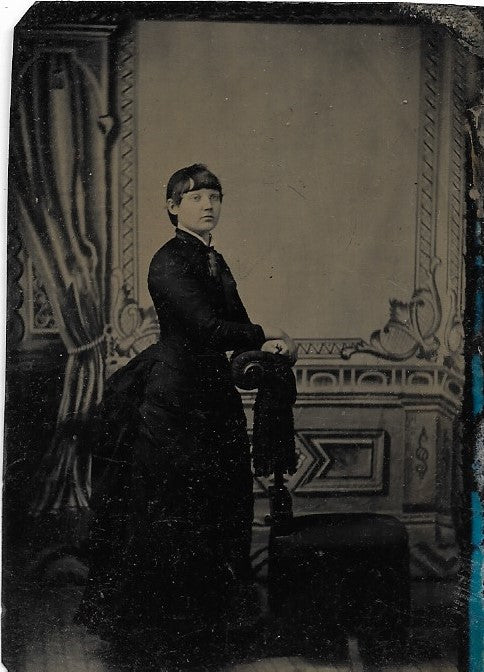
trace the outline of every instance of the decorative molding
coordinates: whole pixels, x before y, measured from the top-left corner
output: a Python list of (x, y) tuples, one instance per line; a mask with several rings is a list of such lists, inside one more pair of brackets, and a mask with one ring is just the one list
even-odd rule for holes
[(120, 222), (120, 263), (122, 271), (123, 285), (128, 298), (135, 301), (138, 297), (136, 251), (137, 244), (136, 225), (136, 195), (137, 191), (136, 180), (136, 142), (135, 109), (136, 105), (135, 76), (135, 60), (136, 44), (134, 31), (130, 30), (120, 37), (117, 68), (118, 78), (118, 104), (121, 123), (120, 136), (119, 204)]
[(344, 339), (333, 338), (329, 339), (296, 339), (296, 343), (298, 348), (298, 355), (299, 359), (339, 359), (343, 357), (344, 352), (352, 349), (356, 349), (365, 344), (364, 340), (360, 338), (348, 338)]
[(432, 261), (435, 257), (436, 201), (439, 117), (438, 109), (440, 97), (440, 38), (433, 31), (429, 31), (424, 37), (425, 41), (422, 56), (420, 106), (421, 104), (420, 117), (419, 157), (417, 216), (415, 273), (415, 288), (420, 287), (432, 271)]
[(465, 146), (466, 142), (465, 133), (465, 81), (466, 77), (465, 62), (465, 55), (462, 48), (456, 46), (453, 50), (453, 76), (451, 106), (451, 135), (449, 185), (447, 256), (447, 291), (456, 291), (457, 299), (461, 297), (462, 279), (463, 245), (465, 218)]
[[(444, 400), (452, 417), (461, 410), (464, 380), (462, 375), (445, 367), (434, 364), (421, 365), (415, 364), (386, 364), (370, 365), (366, 364), (330, 363), (322, 360), (305, 363), (298, 363), (294, 368), (298, 393), (297, 405), (308, 403), (319, 403), (321, 399), (327, 403), (331, 400), (339, 398), (347, 401), (364, 398), (373, 404), (401, 402), (405, 397), (412, 398), (418, 396), (423, 405), (427, 398)], [(254, 393), (246, 392), (242, 395), (247, 406), (253, 403)]]
[(270, 3), (253, 6), (243, 3), (232, 3), (220, 6), (220, 3), (213, 2), (196, 5), (156, 2), (127, 3), (120, 2), (106, 10), (102, 6), (106, 3), (99, 3), (99, 9), (88, 7), (63, 7), (64, 3), (56, 3), (50, 7), (44, 8), (41, 3), (35, 3), (22, 18), (19, 25), (22, 29), (39, 29), (39, 27), (62, 27), (68, 25), (81, 29), (92, 29), (108, 26), (122, 26), (129, 22), (154, 20), (255, 22), (302, 23), (318, 24), (331, 23), (366, 23), (393, 24), (400, 22), (407, 26), (409, 22), (400, 9), (376, 4), (370, 7), (362, 6), (348, 7), (344, 4), (336, 3), (326, 8), (326, 4), (307, 3), (301, 4), (295, 9), (282, 3), (276, 4)]
[(466, 146), (465, 91), (465, 73), (466, 56), (462, 47), (454, 44), (452, 51), (452, 89), (451, 93), (449, 167), (447, 238), (447, 286), (448, 308), (444, 331), (443, 344), (446, 354), (444, 358), (445, 365), (464, 373), (464, 330), (463, 326), (464, 292), (464, 274), (465, 188), (465, 150)]
[[(318, 354), (326, 351), (327, 345), (335, 342), (341, 345), (361, 339), (299, 339), (297, 343), (310, 343), (309, 355), (301, 358), (294, 368), (299, 398), (298, 403), (307, 398), (317, 401), (321, 398), (327, 399), (334, 396), (347, 398), (371, 395), (375, 403), (381, 403), (382, 396), (387, 398), (418, 395), (423, 401), (427, 397), (440, 397), (450, 403), (455, 413), (461, 406), (464, 380), (463, 376), (444, 367), (429, 363), (425, 366), (414, 364), (352, 364), (339, 360), (333, 351), (328, 355)], [(113, 318), (106, 331), (107, 345), (107, 367), (110, 374), (158, 339), (159, 333), (158, 321), (153, 308), (144, 309), (130, 299), (122, 281), (122, 272), (118, 269), (112, 276), (112, 294), (114, 298)], [(242, 392), (246, 405), (253, 403), (254, 392)]]
[(441, 302), (435, 279), (436, 271), (440, 264), (440, 259), (432, 257), (428, 273), (421, 267), (421, 274), (426, 276), (422, 285), (416, 289), (408, 303), (394, 299), (390, 299), (390, 318), (385, 327), (372, 333), (369, 343), (362, 341), (348, 348), (343, 348), (342, 355), (343, 359), (348, 359), (356, 353), (367, 353), (391, 361), (405, 361), (414, 356), (421, 359), (432, 360), (436, 359), (440, 343), (436, 335), (441, 323), (442, 315)]

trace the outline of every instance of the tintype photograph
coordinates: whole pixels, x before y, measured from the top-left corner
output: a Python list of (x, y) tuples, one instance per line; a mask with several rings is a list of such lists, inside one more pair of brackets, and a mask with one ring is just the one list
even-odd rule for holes
[(15, 27), (11, 88), (8, 205), (7, 350), (3, 498), (2, 660), (8, 672), (172, 672), (193, 670), (237, 672), (478, 672), (484, 669), (479, 485), (483, 482), (475, 443), (482, 410), (479, 394), (482, 306), (481, 222), (484, 217), (484, 12), (479, 7), (442, 5), (256, 2), (45, 2), (35, 3)]

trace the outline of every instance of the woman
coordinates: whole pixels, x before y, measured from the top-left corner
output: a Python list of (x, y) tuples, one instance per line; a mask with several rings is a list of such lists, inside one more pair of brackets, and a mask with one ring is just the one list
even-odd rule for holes
[[(166, 203), (169, 217), (176, 230), (175, 236), (156, 253), (149, 268), (148, 285), (160, 326), (160, 340), (127, 367), (129, 373), (142, 371), (143, 382), (137, 409), (139, 414), (129, 473), (123, 477), (124, 490), (114, 497), (103, 495), (93, 535), (92, 573), (80, 613), (82, 621), (115, 634), (136, 632), (154, 640), (162, 632), (165, 644), (192, 651), (207, 645), (207, 639), (225, 623), (235, 598), (251, 580), (250, 549), (253, 502), (249, 444), (242, 402), (233, 382), (227, 351), (263, 349), (296, 358), (296, 346), (281, 329), (252, 324), (238, 294), (235, 281), (223, 257), (211, 247), (211, 231), (218, 225), (223, 191), (218, 178), (200, 163), (177, 171), (168, 182)], [(123, 512), (117, 512), (112, 500), (123, 503)]]

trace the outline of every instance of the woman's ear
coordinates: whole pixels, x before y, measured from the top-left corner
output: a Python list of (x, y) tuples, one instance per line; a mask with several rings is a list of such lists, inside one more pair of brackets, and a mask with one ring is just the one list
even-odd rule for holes
[(178, 213), (179, 205), (174, 202), (175, 201), (171, 198), (167, 200), (166, 205), (167, 209), (170, 214), (177, 215)]

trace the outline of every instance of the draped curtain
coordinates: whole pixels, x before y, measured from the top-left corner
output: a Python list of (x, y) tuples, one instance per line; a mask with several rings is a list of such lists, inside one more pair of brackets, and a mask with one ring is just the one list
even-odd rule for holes
[(11, 164), (10, 173), (18, 206), (19, 224), (27, 250), (47, 291), (67, 354), (62, 397), (58, 412), (56, 432), (43, 460), (39, 490), (32, 508), (34, 513), (58, 511), (62, 509), (87, 507), (90, 494), (90, 457), (81, 447), (82, 426), (92, 406), (100, 402), (103, 390), (107, 224), (106, 171), (106, 136), (109, 129), (108, 118), (101, 116), (98, 85), (91, 71), (77, 61), (74, 54), (67, 52), (43, 52), (24, 70), (12, 102)]

